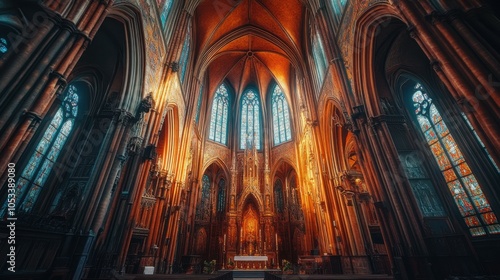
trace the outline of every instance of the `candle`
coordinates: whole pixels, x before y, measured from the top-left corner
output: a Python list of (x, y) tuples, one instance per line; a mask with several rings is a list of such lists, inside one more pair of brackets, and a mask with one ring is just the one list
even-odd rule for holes
[(276, 232), (275, 236), (276, 240), (276, 249), (278, 252), (278, 236)]
[(224, 234), (224, 250), (226, 247), (226, 234)]

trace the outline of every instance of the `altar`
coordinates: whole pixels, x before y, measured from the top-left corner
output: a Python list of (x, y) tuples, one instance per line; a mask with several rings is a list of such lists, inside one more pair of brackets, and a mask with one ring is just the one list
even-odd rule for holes
[(262, 269), (263, 268), (267, 268), (267, 266), (268, 256), (255, 256), (242, 255), (238, 256), (234, 256), (234, 260), (236, 264), (236, 268), (247, 269), (253, 268), (252, 269), (258, 268)]

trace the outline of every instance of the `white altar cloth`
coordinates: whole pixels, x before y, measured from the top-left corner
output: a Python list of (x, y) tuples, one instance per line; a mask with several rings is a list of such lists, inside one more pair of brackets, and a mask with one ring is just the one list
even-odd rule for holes
[(268, 261), (268, 257), (266, 256), (234, 256), (234, 261)]

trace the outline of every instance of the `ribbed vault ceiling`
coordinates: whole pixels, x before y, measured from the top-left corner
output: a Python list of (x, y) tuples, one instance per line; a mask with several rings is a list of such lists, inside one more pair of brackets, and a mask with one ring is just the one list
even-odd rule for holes
[(248, 86), (258, 87), (263, 98), (271, 81), (276, 80), (288, 95), (290, 82), (290, 72), (296, 64), (302, 48), (304, 24), (304, 9), (299, 0), (278, 1), (274, 0), (243, 0), (239, 1), (219, 0), (206, 0), (201, 2), (195, 12), (196, 36), (196, 44), (195, 49), (198, 59), (197, 64), (202, 73), (208, 76), (209, 86), (209, 92), (213, 93), (219, 84), (225, 79), (230, 82), (236, 92), (240, 93)]

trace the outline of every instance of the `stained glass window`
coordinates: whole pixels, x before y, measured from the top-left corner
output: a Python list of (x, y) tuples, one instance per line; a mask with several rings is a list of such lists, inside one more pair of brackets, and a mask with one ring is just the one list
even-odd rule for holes
[(197, 209), (197, 219), (202, 220), (209, 218), (210, 207), (210, 180), (209, 176), (205, 174), (202, 178), (201, 195), (201, 199)]
[(347, 0), (330, 0), (331, 4), (333, 13), (333, 18), (335, 22), (338, 25), (340, 23), (342, 16), (343, 13), (345, 9), (346, 3), (347, 5)]
[(0, 57), (8, 51), (8, 43), (6, 39), (7, 38), (0, 37)]
[(78, 111), (78, 99), (79, 101), (78, 88), (71, 83), (66, 90), (65, 97), (60, 108), (58, 109), (37, 145), (35, 150), (20, 176), (17, 182), (16, 189), (16, 196), (19, 202), (19, 210), (25, 212), (31, 211), (59, 155), (74, 126), (74, 119), (77, 115)]
[(227, 126), (228, 120), (229, 100), (229, 96), (227, 88), (224, 84), (221, 84), (217, 90), (213, 101), (212, 108), (210, 127), (209, 134), (209, 139), (222, 144), (227, 144)]
[(180, 56), (179, 64), (181, 68), (181, 75), (180, 77), (181, 81), (184, 81), (186, 71), (189, 60), (190, 47), (191, 37), (191, 25), (189, 25), (187, 31), (182, 49), (181, 58)]
[(288, 104), (284, 95), (280, 87), (276, 85), (273, 92), (272, 97), (272, 107), (273, 121), (274, 141), (275, 145), (291, 140), (290, 116), (289, 111)]
[(199, 118), (200, 114), (202, 101), (203, 95), (203, 84), (200, 88), (199, 96), (198, 98), (196, 110), (195, 121), (197, 123), (199, 122)]
[(278, 179), (275, 182), (274, 190), (275, 204), (276, 211), (279, 213), (283, 213), (284, 211), (284, 205), (283, 190), (283, 186), (282, 181)]
[(166, 0), (165, 4), (164, 4), (162, 9), (161, 10), (161, 14), (160, 16), (162, 27), (165, 28), (166, 22), (167, 20), (172, 7), (173, 1), (174, 0)]
[(217, 208), (217, 212), (223, 212), (225, 211), (225, 207), (226, 201), (225, 202), (226, 194), (226, 186), (224, 178), (222, 178), (219, 180), (218, 189), (218, 197)]
[(261, 145), (260, 140), (261, 135), (260, 118), (260, 103), (258, 93), (252, 89), (248, 89), (244, 94), (242, 99), (241, 114), (240, 149), (246, 149), (247, 145), (254, 145), (255, 149), (260, 149)]
[(417, 83), (414, 87), (412, 98), (414, 107), (414, 112), (421, 129), (424, 134), (433, 155), (447, 183), (447, 186), (465, 222), (472, 236), (483, 236), (487, 234), (500, 234), (500, 226), (487, 198), (484, 194), (479, 183), (467, 163), (461, 151), (450, 132), (440, 113), (422, 85)]
[(320, 84), (322, 83), (324, 79), (327, 66), (327, 62), (325, 52), (321, 38), (320, 34), (316, 31), (316, 36), (313, 37), (313, 55), (316, 69), (318, 76), (320, 80), (319, 82)]

